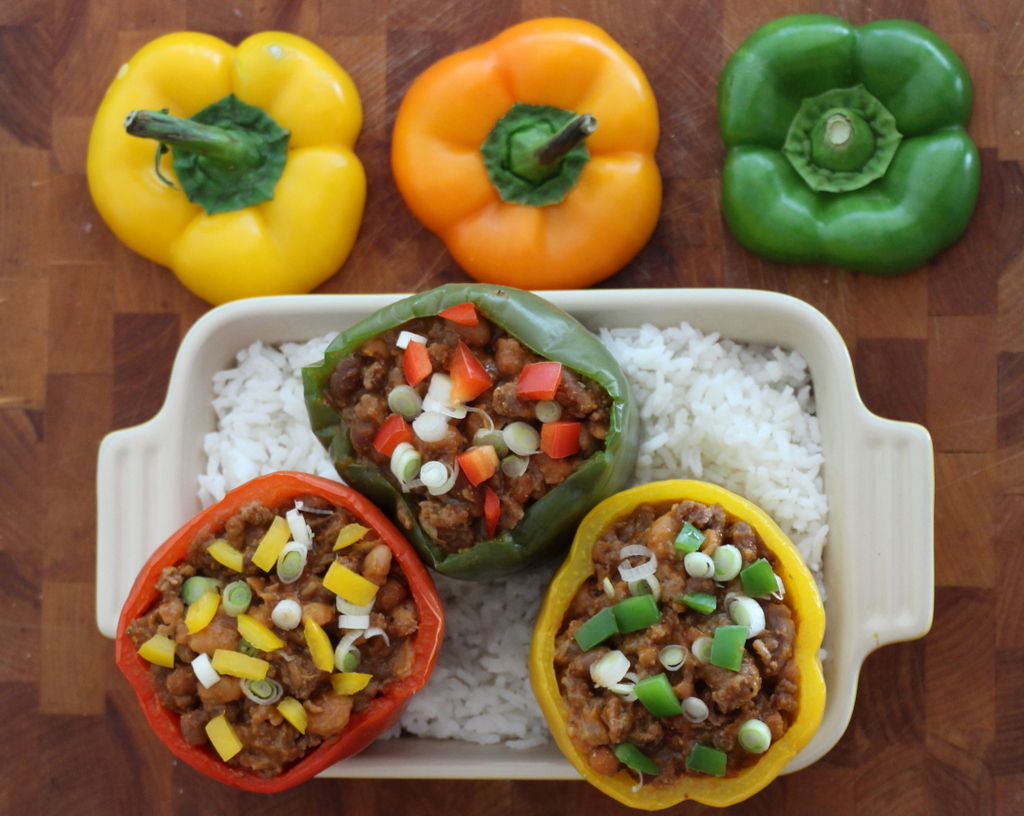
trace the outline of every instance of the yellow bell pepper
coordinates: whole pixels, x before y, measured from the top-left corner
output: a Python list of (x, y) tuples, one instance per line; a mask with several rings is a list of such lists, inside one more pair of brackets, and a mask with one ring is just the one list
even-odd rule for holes
[(366, 687), (373, 678), (373, 674), (354, 672), (341, 672), (332, 674), (331, 680), (334, 691), (339, 695), (348, 696), (356, 693)]
[(220, 674), (233, 676), (254, 681), (263, 680), (266, 676), (270, 665), (268, 661), (238, 652), (222, 649), (216, 649), (211, 660), (212, 667)]
[[(95, 206), (114, 233), (134, 251), (173, 270), (183, 284), (200, 297), (215, 304), (245, 297), (308, 292), (335, 273), (346, 259), (356, 238), (365, 199), (365, 173), (352, 149), (362, 124), (362, 107), (353, 81), (328, 54), (307, 40), (289, 33), (265, 32), (251, 36), (236, 47), (210, 35), (181, 31), (149, 42), (119, 70), (97, 112), (88, 146), (87, 178)], [(239, 101), (267, 113), (287, 148), (282, 162), (268, 158), (271, 148), (256, 142), (253, 127), (226, 127), (216, 118), (211, 130), (189, 126), (203, 146), (169, 132), (171, 117), (204, 117), (220, 101)], [(232, 209), (241, 199), (209, 205), (206, 195), (238, 167), (262, 172), (274, 166), (280, 176), (263, 181), (272, 198)], [(142, 132), (173, 148), (159, 157), (156, 142), (126, 133), (126, 116), (139, 110), (138, 123), (148, 122), (152, 132)], [(179, 173), (180, 161), (198, 168), (201, 193), (182, 191), (190, 175)], [(260, 186), (234, 174), (231, 181), (244, 195)]]
[(360, 606), (364, 606), (372, 601), (380, 587), (361, 575), (349, 569), (337, 561), (331, 564), (323, 579), (323, 586), (350, 603)]
[(252, 558), (253, 564), (266, 572), (270, 572), (274, 567), (282, 550), (291, 537), (290, 529), (286, 519), (282, 516), (276, 516), (271, 525), (258, 544)]
[[(723, 807), (740, 802), (768, 785), (812, 738), (823, 716), (826, 692), (819, 655), (825, 627), (825, 615), (815, 581), (794, 546), (771, 519), (758, 507), (725, 489), (703, 482), (676, 480), (648, 484), (616, 494), (595, 507), (581, 522), (569, 555), (550, 584), (536, 624), (530, 658), (531, 684), (557, 744), (584, 778), (606, 794), (631, 807), (650, 810), (667, 808), (689, 798), (707, 805)], [(677, 502), (686, 498), (709, 505), (718, 503), (730, 514), (746, 521), (755, 529), (767, 549), (777, 558), (776, 573), (782, 580), (797, 631), (793, 656), (800, 674), (799, 707), (784, 736), (773, 743), (756, 762), (727, 777), (683, 776), (668, 787), (647, 783), (636, 789), (636, 781), (624, 767), (611, 777), (596, 772), (566, 734), (567, 710), (561, 696), (554, 666), (555, 641), (572, 598), (593, 571), (591, 549), (611, 522), (628, 515), (641, 503)]]
[(238, 615), (236, 619), (238, 631), (242, 638), (259, 651), (269, 652), (279, 649), (284, 645), (284, 641), (270, 629), (252, 616), (243, 613)]
[(220, 605), (220, 594), (209, 589), (193, 603), (188, 606), (185, 616), (185, 624), (188, 632), (193, 635), (208, 626), (215, 616)]
[(139, 647), (138, 654), (151, 663), (169, 668), (174, 668), (175, 662), (175, 643), (170, 637), (162, 635), (154, 635)]
[(310, 617), (306, 617), (304, 623), (304, 634), (312, 661), (316, 667), (322, 671), (331, 671), (334, 667), (334, 651), (328, 636), (322, 627)]
[(216, 539), (207, 549), (207, 553), (216, 561), (222, 565), (236, 572), (242, 572), (244, 560), (243, 553), (235, 548), (223, 539)]
[(304, 735), (308, 724), (308, 716), (306, 710), (300, 702), (291, 696), (286, 696), (278, 703), (277, 708), (278, 711), (294, 728)]
[(211, 719), (205, 727), (208, 738), (222, 760), (226, 762), (242, 750), (243, 744), (232, 726), (227, 720), (225, 715), (221, 714)]

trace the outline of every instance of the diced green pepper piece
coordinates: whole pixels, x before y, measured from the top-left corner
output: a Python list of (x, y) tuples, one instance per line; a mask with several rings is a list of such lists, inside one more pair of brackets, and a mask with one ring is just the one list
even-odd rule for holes
[(748, 596), (760, 596), (769, 595), (779, 591), (778, 580), (769, 562), (765, 558), (760, 558), (741, 570), (740, 576), (744, 591)]
[(697, 551), (703, 543), (705, 539), (704, 533), (696, 528), (692, 523), (687, 521), (683, 525), (674, 542), (675, 549), (679, 552), (685, 554)]
[(681, 703), (676, 696), (668, 679), (664, 672), (641, 679), (634, 685), (633, 690), (640, 702), (656, 717), (668, 717), (678, 715), (682, 713)]
[(587, 651), (619, 631), (617, 621), (611, 607), (605, 607), (581, 625), (577, 630), (574, 636), (577, 643), (583, 651)]
[(725, 776), (727, 765), (727, 753), (699, 743), (694, 745), (686, 761), (687, 768), (698, 772), (720, 777)]
[(696, 611), (706, 614), (714, 612), (717, 607), (717, 597), (711, 594), (693, 592), (681, 596), (676, 600), (685, 604)]
[(635, 771), (654, 775), (658, 775), (658, 768), (656, 764), (639, 749), (631, 743), (619, 743), (613, 747), (613, 752), (618, 760), (627, 767)]
[(620, 633), (627, 633), (644, 629), (661, 621), (661, 615), (653, 595), (646, 594), (627, 598), (611, 606)]
[(711, 650), (710, 663), (717, 666), (735, 671), (740, 670), (748, 630), (747, 626), (737, 625), (719, 626), (715, 631)]

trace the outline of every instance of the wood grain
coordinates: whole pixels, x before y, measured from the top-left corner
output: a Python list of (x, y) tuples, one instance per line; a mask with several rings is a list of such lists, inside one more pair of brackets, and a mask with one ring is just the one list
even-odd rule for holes
[[(143, 720), (131, 690), (113, 665), (113, 648), (94, 627), (96, 453), (105, 433), (147, 420), (161, 407), (179, 339), (209, 307), (180, 286), (170, 272), (130, 252), (106, 228), (91, 202), (83, 170), (92, 116), (118, 66), (154, 36), (180, 29), (206, 31), (236, 43), (252, 32), (276, 27), (313, 38), (351, 73), (363, 99), (365, 122), (357, 147), (370, 181), (364, 221), (351, 258), (320, 292), (414, 292), (465, 278), (439, 241), (409, 214), (391, 178), (388, 151), (396, 109), (413, 78), (439, 57), (481, 41), (519, 20), (545, 15), (583, 16), (605, 27), (643, 65), (658, 98), (662, 132), (658, 155), (666, 196), (653, 239), (633, 261), (599, 287), (747, 287), (789, 293), (821, 309), (844, 336), (865, 404), (883, 417), (925, 424), (936, 450), (936, 604), (933, 628), (925, 639), (879, 649), (863, 665), (853, 718), (837, 746), (813, 767), (777, 781), (730, 813), (781, 816), (888, 814), (892, 816), (1019, 816), (1024, 810), (1024, 272), (1024, 10), (1018, 0), (247, 0), (0, 0), (0, 610), (0, 706), (6, 731), (0, 743), (0, 816), (37, 813), (174, 816), (199, 813), (493, 814), (578, 816), (629, 812), (582, 782), (316, 780), (279, 796), (250, 795), (216, 784), (173, 759)], [(976, 108), (969, 130), (981, 150), (982, 186), (976, 213), (964, 238), (911, 275), (885, 280), (825, 267), (790, 267), (761, 260), (744, 250), (724, 227), (718, 204), (723, 151), (716, 123), (716, 82), (727, 57), (757, 26), (785, 13), (832, 12), (857, 23), (890, 17), (910, 18), (931, 27), (959, 52), (972, 73)], [(687, 802), (669, 812), (688, 816), (720, 812)]]

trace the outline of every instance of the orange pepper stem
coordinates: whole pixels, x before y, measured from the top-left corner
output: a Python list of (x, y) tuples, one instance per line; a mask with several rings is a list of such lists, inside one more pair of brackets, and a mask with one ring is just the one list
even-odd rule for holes
[(191, 120), (173, 116), (163, 111), (132, 110), (123, 122), (127, 133), (137, 137), (154, 139), (163, 144), (203, 156), (215, 162), (234, 167), (256, 167), (264, 160), (257, 144), (244, 133), (227, 128), (204, 124)]
[(555, 164), (597, 129), (597, 121), (591, 114), (582, 114), (573, 118), (547, 141), (534, 151), (535, 156), (538, 164), (545, 167)]

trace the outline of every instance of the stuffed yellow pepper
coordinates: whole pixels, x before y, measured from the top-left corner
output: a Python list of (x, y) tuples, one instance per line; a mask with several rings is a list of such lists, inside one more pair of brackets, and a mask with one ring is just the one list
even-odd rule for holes
[(362, 215), (366, 186), (363, 168), (352, 149), (362, 124), (361, 102), (351, 77), (322, 49), (293, 33), (265, 32), (251, 36), (236, 47), (210, 35), (182, 31), (152, 40), (121, 67), (98, 110), (89, 140), (86, 174), (95, 206), (115, 234), (134, 251), (172, 270), (187, 288), (213, 305), (244, 297), (308, 292), (338, 271), (354, 244)]
[(712, 806), (727, 806), (746, 799), (771, 782), (814, 735), (824, 713), (825, 689), (819, 656), (826, 618), (815, 581), (792, 544), (770, 518), (753, 504), (717, 486), (695, 481), (665, 481), (634, 488), (609, 498), (593, 509), (579, 527), (570, 554), (551, 583), (537, 623), (530, 657), (532, 686), (558, 745), (585, 779), (617, 800), (635, 808), (658, 810), (691, 798)]

